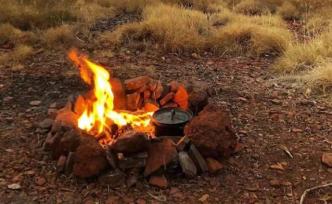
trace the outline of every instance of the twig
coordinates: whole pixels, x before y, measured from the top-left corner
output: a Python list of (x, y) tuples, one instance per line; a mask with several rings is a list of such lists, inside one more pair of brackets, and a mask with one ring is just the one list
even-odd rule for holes
[(327, 183), (327, 184), (316, 186), (313, 187), (305, 190), (301, 197), (300, 202), (300, 204), (303, 204), (305, 197), (307, 194), (308, 193), (311, 191), (318, 189), (327, 187), (332, 186), (332, 183)]

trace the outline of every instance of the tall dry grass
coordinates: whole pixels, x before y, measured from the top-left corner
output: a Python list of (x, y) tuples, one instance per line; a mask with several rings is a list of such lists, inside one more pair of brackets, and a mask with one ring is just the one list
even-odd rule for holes
[(179, 52), (199, 52), (209, 50), (218, 53), (222, 53), (250, 55), (254, 55), (258, 56), (267, 53), (273, 53), (277, 55), (286, 49), (288, 43), (292, 38), (290, 33), (280, 18), (270, 15), (257, 17), (257, 16), (250, 17), (234, 13), (225, 7), (221, 12), (207, 14), (200, 11), (172, 5), (159, 4), (157, 5), (145, 7), (142, 14), (143, 18), (142, 22), (137, 22), (121, 26), (114, 32), (105, 33), (101, 38), (101, 42), (121, 46), (126, 46), (155, 47), (164, 51)]

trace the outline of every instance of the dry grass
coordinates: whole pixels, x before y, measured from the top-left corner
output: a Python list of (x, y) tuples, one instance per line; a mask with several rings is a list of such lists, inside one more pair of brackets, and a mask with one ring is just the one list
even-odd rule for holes
[(2, 55), (0, 55), (0, 63), (8, 63), (11, 65), (19, 63), (25, 60), (33, 54), (33, 48), (30, 46), (24, 45), (20, 45), (16, 47), (11, 51)]
[(219, 53), (259, 55), (270, 52), (277, 54), (285, 50), (291, 38), (291, 35), (284, 25), (280, 18), (272, 16), (248, 17), (240, 14), (236, 14), (225, 8), (221, 12), (210, 15), (196, 10), (192, 10), (169, 5), (159, 4), (160, 5), (146, 7), (143, 13), (143, 21), (122, 26), (112, 33), (105, 33), (102, 37), (102, 41), (111, 44), (116, 44), (119, 46), (130, 46), (139, 44), (145, 46), (154, 46), (161, 48), (165, 51), (180, 52), (186, 51), (193, 52), (198, 52), (206, 50), (212, 50)]
[(64, 45), (67, 47), (72, 47), (74, 46), (76, 41), (75, 34), (75, 29), (73, 26), (67, 25), (63, 24), (65, 25), (63, 25), (56, 27), (47, 29), (44, 33), (43, 36), (45, 42), (48, 46), (49, 47), (55, 47)]
[(300, 75), (299, 79), (309, 86), (310, 88), (315, 89), (321, 90), (324, 94), (329, 94), (329, 91), (331, 91), (332, 85), (332, 64), (331, 62), (327, 62), (320, 65), (311, 70), (310, 70), (302, 75)]

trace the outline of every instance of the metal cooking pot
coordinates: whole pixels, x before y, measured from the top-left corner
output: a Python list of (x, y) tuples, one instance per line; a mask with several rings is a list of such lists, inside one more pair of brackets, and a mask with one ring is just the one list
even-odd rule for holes
[(191, 111), (184, 110), (179, 108), (161, 108), (153, 114), (152, 118), (152, 122), (155, 127), (155, 135), (158, 136), (183, 136), (184, 134), (183, 129), (184, 131), (184, 126), (192, 119), (193, 115)]

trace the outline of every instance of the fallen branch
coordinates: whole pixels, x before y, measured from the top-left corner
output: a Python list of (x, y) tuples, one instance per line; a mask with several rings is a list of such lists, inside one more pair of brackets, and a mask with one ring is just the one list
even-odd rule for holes
[(305, 197), (310, 191), (316, 190), (318, 189), (327, 187), (332, 186), (332, 183), (327, 183), (327, 184), (316, 186), (313, 187), (305, 190), (302, 195), (300, 200), (300, 204), (303, 204)]

